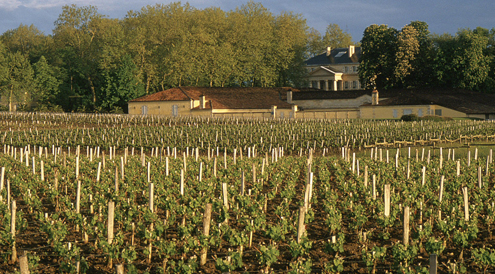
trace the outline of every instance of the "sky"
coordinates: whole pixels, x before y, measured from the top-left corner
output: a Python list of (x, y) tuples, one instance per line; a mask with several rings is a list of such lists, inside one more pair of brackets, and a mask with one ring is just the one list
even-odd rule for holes
[[(306, 19), (308, 27), (314, 28), (323, 35), (328, 24), (338, 24), (342, 29), (350, 34), (355, 42), (360, 41), (366, 27), (373, 24), (384, 24), (394, 28), (399, 29), (412, 21), (425, 21), (429, 26), (430, 32), (440, 34), (447, 33), (454, 34), (460, 29), (466, 28), (473, 29), (479, 26), (488, 29), (495, 28), (495, 1), (490, 0), (346, 0), (268, 0), (259, 2), (273, 14), (277, 15), (285, 11), (300, 14)], [(79, 6), (85, 6), (92, 5), (97, 7), (99, 13), (111, 18), (124, 18), (128, 11), (132, 10), (137, 11), (148, 5), (165, 4), (177, 1), (129, 0), (0, 0), (0, 34), (8, 30), (17, 28), (20, 24), (27, 25), (32, 24), (46, 35), (51, 35), (54, 25), (64, 5), (75, 4)], [(211, 7), (218, 7), (225, 11), (229, 11), (246, 4), (248, 0), (189, 0), (188, 3), (193, 7), (200, 9)]]

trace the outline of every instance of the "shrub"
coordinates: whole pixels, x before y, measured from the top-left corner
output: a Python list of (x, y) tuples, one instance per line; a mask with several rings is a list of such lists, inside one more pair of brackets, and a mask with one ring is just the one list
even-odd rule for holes
[(418, 116), (415, 114), (409, 114), (407, 115), (403, 115), (401, 118), (402, 121), (416, 121), (420, 120)]

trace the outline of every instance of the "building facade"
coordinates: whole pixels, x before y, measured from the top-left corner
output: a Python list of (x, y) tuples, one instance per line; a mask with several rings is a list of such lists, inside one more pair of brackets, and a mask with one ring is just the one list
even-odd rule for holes
[(308, 72), (308, 79), (309, 87), (327, 91), (350, 90), (359, 90), (363, 89), (358, 76), (359, 59), (361, 55), (361, 47), (357, 47), (351, 45), (347, 48), (338, 48), (334, 49), (327, 47), (326, 52), (308, 59), (305, 63), (306, 68)]

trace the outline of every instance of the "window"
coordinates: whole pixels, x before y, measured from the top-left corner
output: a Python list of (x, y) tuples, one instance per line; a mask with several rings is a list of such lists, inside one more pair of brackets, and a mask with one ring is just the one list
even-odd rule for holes
[(398, 113), (397, 109), (393, 109), (393, 118), (398, 118)]
[(178, 105), (172, 105), (172, 115), (173, 117), (177, 117), (178, 115)]
[(412, 109), (404, 109), (403, 111), (403, 115), (408, 115), (412, 114)]
[(353, 72), (357, 72), (357, 66), (353, 66), (353, 70), (352, 68)]
[(349, 89), (349, 83), (347, 80), (345, 83), (345, 89)]
[(348, 73), (349, 70), (347, 66), (345, 66), (344, 71), (346, 73)]
[(435, 109), (435, 116), (442, 116), (442, 109)]
[(280, 112), (280, 118), (282, 118), (283, 120), (284, 116), (284, 112)]
[(423, 115), (423, 111), (420, 107), (420, 109), (418, 109), (418, 117), (422, 117)]
[(146, 106), (142, 106), (141, 109), (142, 115), (147, 115), (148, 113), (148, 107)]
[(353, 81), (352, 83), (352, 87), (353, 89), (357, 89), (357, 81)]

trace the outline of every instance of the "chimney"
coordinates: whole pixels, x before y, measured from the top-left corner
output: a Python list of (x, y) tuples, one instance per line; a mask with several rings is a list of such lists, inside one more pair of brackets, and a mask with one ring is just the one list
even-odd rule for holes
[(377, 89), (373, 90), (372, 95), (372, 105), (378, 105), (379, 103), (379, 94), (377, 90), (375, 90)]
[(331, 52), (331, 48), (329, 45), (326, 49), (326, 56), (330, 56)]
[(349, 45), (349, 51), (348, 49), (349, 58), (353, 57), (351, 56), (354, 55), (355, 51), (355, 46), (353, 45)]
[(290, 88), (287, 92), (287, 103), (292, 104), (292, 97), (293, 93), (291, 89)]
[(205, 109), (206, 107), (206, 99), (205, 95), (201, 95), (199, 98), (200, 102), (200, 109)]

